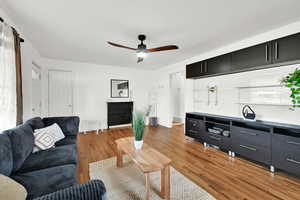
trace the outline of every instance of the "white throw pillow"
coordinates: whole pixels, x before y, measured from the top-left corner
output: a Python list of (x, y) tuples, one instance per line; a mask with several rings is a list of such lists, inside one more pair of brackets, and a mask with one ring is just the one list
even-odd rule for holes
[(1, 174), (0, 175), (0, 199), (3, 200), (25, 200), (27, 195), (27, 191), (26, 190), (23, 186), (12, 179), (8, 177)]
[(52, 125), (41, 129), (37, 129), (34, 131), (34, 135), (35, 141), (34, 139), (35, 146), (33, 150), (33, 152), (36, 152), (40, 150), (45, 150), (54, 147), (55, 142), (56, 142), (64, 138), (65, 138), (63, 132), (59, 126), (56, 123)]

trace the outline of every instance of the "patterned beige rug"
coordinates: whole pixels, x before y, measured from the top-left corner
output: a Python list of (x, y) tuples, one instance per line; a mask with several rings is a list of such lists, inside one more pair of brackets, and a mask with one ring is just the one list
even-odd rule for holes
[[(98, 179), (102, 180), (105, 184), (107, 189), (108, 195), (108, 200), (141, 200), (145, 198), (144, 176), (136, 167), (132, 161), (129, 161), (128, 157), (124, 156), (124, 168), (116, 168), (116, 157), (92, 163), (89, 164), (89, 171), (91, 179)], [(171, 167), (171, 200), (216, 200), (204, 190), (192, 182), (179, 172), (175, 169)], [(162, 200), (158, 195), (158, 191), (160, 191), (160, 172), (155, 172), (150, 174), (151, 186), (151, 199), (156, 200)]]

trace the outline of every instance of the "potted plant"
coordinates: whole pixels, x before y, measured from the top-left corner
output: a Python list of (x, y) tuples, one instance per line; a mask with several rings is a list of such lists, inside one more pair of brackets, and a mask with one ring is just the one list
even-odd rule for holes
[(144, 117), (145, 117), (143, 112), (138, 111), (134, 111), (136, 112), (133, 112), (132, 121), (132, 126), (134, 138), (134, 144), (136, 149), (138, 150), (142, 148), (143, 143), (143, 139), (145, 124)]
[(284, 77), (281, 82), (285, 87), (290, 88), (291, 92), (291, 94), (290, 95), (294, 110), (296, 107), (300, 107), (300, 69), (296, 68), (294, 72), (289, 74), (289, 75)]

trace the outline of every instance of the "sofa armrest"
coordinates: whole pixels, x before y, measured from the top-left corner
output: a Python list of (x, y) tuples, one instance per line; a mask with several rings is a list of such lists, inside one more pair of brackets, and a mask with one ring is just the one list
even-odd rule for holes
[(86, 183), (77, 185), (52, 193), (33, 199), (36, 200), (107, 200), (106, 194), (106, 190), (105, 186), (103, 182), (99, 180), (93, 180)]
[(79, 124), (80, 120), (78, 116), (72, 116), (68, 117), (47, 117), (42, 119), (42, 120), (45, 125), (45, 126), (49, 126), (55, 123), (57, 123), (60, 127), (65, 135), (66, 136), (75, 136), (78, 134), (79, 130)]

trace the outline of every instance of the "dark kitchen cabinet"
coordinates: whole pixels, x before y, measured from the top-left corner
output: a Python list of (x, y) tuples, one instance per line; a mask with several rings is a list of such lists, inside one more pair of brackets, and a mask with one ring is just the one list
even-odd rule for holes
[(205, 130), (205, 125), (203, 120), (198, 119), (186, 118), (186, 135), (195, 139), (201, 140), (202, 138), (203, 133)]
[(203, 76), (205, 76), (207, 72), (207, 69), (205, 65), (205, 61), (200, 61), (202, 62), (199, 62), (187, 65), (186, 68), (186, 78), (197, 78)]
[(220, 56), (210, 59), (209, 58), (206, 62), (205, 60), (205, 68), (207, 72), (207, 75), (219, 74), (228, 73), (231, 71), (231, 56), (230, 54), (227, 54)]
[(286, 62), (289, 61), (300, 60), (300, 34), (297, 34), (282, 38), (281, 38), (272, 42), (272, 50), (274, 55), (273, 58), (273, 62), (276, 63)]
[(272, 43), (269, 42), (262, 44), (236, 51), (232, 53), (231, 58), (232, 71), (238, 71), (247, 70), (250, 68), (271, 64), (272, 62), (271, 44)]

